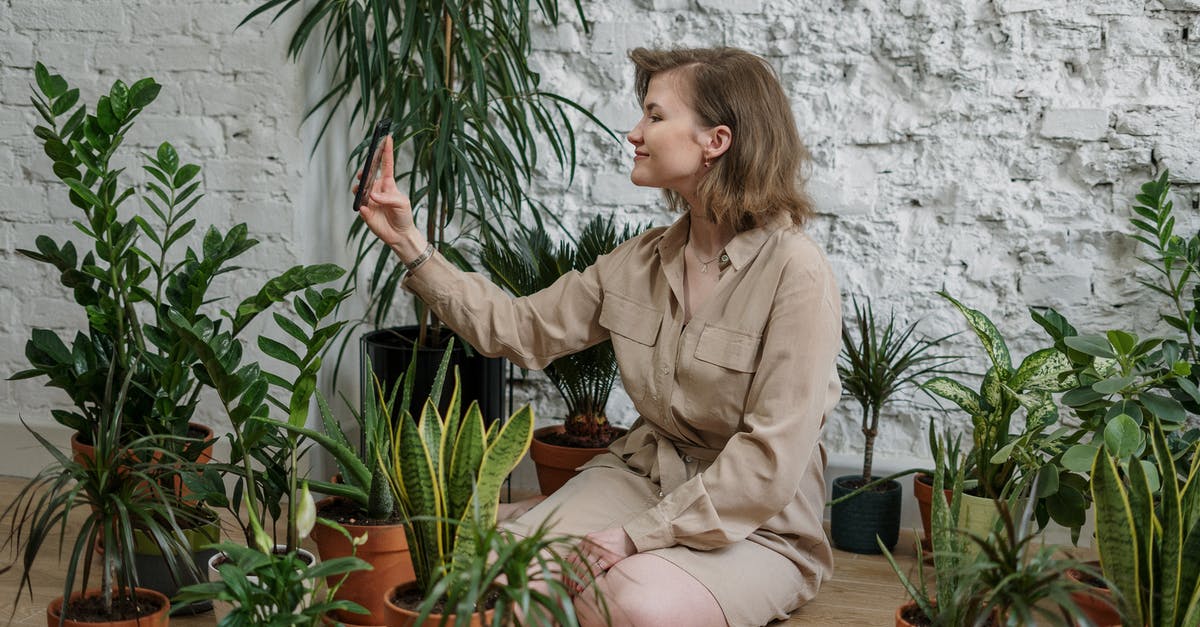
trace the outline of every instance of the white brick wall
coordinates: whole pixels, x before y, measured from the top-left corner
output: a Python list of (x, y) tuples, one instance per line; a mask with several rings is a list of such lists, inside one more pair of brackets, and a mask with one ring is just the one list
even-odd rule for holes
[[(585, 4), (594, 29), (585, 35), (566, 5), (567, 24), (540, 27), (534, 59), (551, 88), (579, 100), (622, 134), (636, 119), (626, 49), (639, 45), (737, 45), (763, 53), (781, 73), (803, 135), (816, 158), (811, 189), (822, 210), (811, 231), (825, 244), (846, 296), (869, 294), (936, 335), (963, 327), (932, 292), (943, 287), (994, 317), (1020, 355), (1038, 346), (1041, 334), (1025, 313), (1029, 305), (1054, 305), (1082, 328), (1154, 330), (1157, 304), (1134, 280), (1141, 275), (1125, 225), (1131, 195), (1156, 167), (1169, 167), (1179, 182), (1177, 206), (1191, 218), (1200, 199), (1200, 4), (1194, 0), (968, 0), (950, 3), (928, 0), (593, 0)], [(205, 218), (248, 222), (264, 244), (246, 263), (251, 278), (295, 262), (349, 259), (341, 244), (350, 211), (344, 211), (345, 151), (337, 134), (309, 160), (314, 128), (299, 125), (306, 106), (320, 93), (313, 56), (298, 65), (283, 58), (295, 14), (272, 26), (265, 17), (234, 31), (253, 1), (0, 0), (0, 299), (0, 373), (22, 367), (21, 346), (32, 324), (70, 325), (55, 312), (56, 289), (14, 252), (41, 232), (69, 233), (70, 210), (29, 130), (35, 117), (27, 102), (32, 62), (37, 57), (82, 87), (89, 102), (115, 78), (155, 77), (165, 88), (132, 142), (174, 141), (186, 159), (205, 166)], [(562, 177), (550, 167), (535, 189), (573, 225), (598, 212), (618, 212), (631, 221), (671, 219), (658, 208), (657, 195), (628, 184), (629, 149), (584, 124), (579, 129), (581, 171), (564, 197)], [(884, 427), (878, 454), (905, 457), (922, 450), (928, 407), (897, 407)], [(0, 422), (42, 421), (51, 396), (30, 382), (0, 383)], [(835, 453), (860, 450), (856, 407), (845, 401), (828, 425), (827, 442)], [(520, 386), (519, 397), (538, 399), (540, 414), (554, 415), (556, 397), (542, 387)], [(618, 393), (611, 409), (622, 420), (632, 419), (630, 403)], [(966, 335), (954, 350), (976, 354)], [(357, 380), (343, 375), (344, 389)]]

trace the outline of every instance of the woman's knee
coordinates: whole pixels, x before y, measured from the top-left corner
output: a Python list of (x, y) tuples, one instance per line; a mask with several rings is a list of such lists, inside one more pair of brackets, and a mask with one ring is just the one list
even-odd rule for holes
[(638, 627), (658, 627), (664, 625), (725, 625), (724, 616), (715, 600), (707, 590), (686, 572), (670, 563), (654, 556), (643, 555), (628, 557), (595, 581), (599, 596), (589, 589), (580, 594), (576, 599), (581, 626), (606, 625)]

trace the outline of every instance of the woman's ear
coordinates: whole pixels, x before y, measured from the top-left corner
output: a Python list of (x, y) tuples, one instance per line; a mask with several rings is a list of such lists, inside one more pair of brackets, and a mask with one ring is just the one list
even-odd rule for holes
[(732, 133), (730, 128), (725, 125), (718, 125), (705, 131), (707, 137), (704, 148), (705, 160), (711, 160), (716, 159), (728, 151), (732, 144)]

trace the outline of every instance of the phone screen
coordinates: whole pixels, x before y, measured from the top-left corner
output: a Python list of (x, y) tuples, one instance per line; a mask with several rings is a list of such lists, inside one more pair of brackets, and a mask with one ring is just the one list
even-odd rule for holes
[(352, 209), (356, 211), (364, 205), (376, 178), (381, 160), (383, 139), (390, 130), (390, 118), (384, 118), (376, 125), (368, 148), (363, 159), (360, 181)]

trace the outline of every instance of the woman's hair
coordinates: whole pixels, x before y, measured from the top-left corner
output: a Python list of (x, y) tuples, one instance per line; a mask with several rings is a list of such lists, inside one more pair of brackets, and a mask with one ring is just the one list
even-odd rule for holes
[[(813, 213), (813, 203), (803, 190), (805, 172), (812, 158), (799, 137), (789, 103), (773, 70), (764, 59), (740, 49), (725, 48), (654, 50), (643, 48), (633, 49), (629, 55), (636, 68), (635, 82), (639, 103), (644, 102), (651, 78), (660, 72), (679, 71), (690, 92), (682, 94), (697, 114), (701, 125), (708, 127), (727, 125), (732, 131), (732, 144), (726, 152), (713, 161), (711, 169), (701, 180), (697, 190), (700, 203), (716, 223), (729, 225), (740, 232), (759, 225), (780, 212), (786, 212), (794, 224), (802, 226)], [(686, 211), (689, 206), (678, 193), (668, 190), (664, 193), (672, 209)]]

